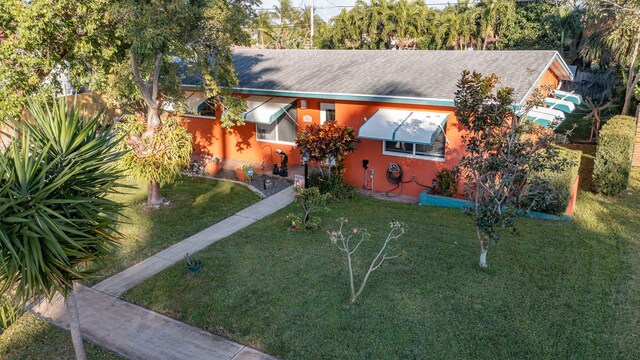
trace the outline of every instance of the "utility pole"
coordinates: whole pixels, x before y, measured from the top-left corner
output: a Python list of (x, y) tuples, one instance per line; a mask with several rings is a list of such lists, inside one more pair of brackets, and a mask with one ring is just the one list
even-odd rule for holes
[(310, 48), (313, 49), (314, 26), (314, 0), (311, 0), (310, 11)]

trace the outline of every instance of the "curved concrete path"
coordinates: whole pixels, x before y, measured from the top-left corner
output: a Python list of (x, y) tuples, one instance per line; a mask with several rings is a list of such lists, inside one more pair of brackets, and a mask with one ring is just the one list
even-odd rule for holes
[[(101, 282), (91, 288), (78, 285), (77, 296), (82, 333), (84, 338), (130, 359), (158, 360), (163, 359), (275, 359), (269, 355), (141, 307), (119, 299), (122, 293), (172, 265), (184, 259), (185, 253), (194, 253), (283, 208), (294, 200), (294, 188), (290, 187), (253, 205), (210, 227)], [(56, 297), (50, 302), (43, 302), (34, 305), (31, 309), (35, 314), (67, 330), (69, 322), (64, 301), (61, 297)]]

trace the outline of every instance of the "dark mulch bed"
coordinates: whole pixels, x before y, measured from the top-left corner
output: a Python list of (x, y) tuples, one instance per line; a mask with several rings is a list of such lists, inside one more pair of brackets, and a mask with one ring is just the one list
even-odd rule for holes
[[(251, 185), (262, 193), (267, 197), (271, 196), (285, 189), (293, 184), (291, 180), (277, 176), (262, 174), (255, 174), (251, 181), (244, 181), (242, 182)], [(215, 175), (210, 175), (203, 171), (203, 168), (196, 168), (193, 164), (190, 173), (195, 175), (213, 178), (233, 180), (238, 181), (234, 170), (223, 169)], [(272, 186), (267, 188), (265, 186), (265, 181), (267, 184), (270, 179)]]

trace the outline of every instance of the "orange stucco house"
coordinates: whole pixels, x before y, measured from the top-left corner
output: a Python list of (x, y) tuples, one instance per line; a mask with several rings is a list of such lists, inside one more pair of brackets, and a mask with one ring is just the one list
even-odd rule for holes
[[(523, 105), (536, 86), (549, 85), (559, 89), (561, 82), (571, 80), (573, 75), (560, 55), (554, 51), (427, 51), (271, 50), (235, 49), (234, 62), (239, 80), (235, 94), (246, 99), (249, 110), (244, 114), (246, 124), (227, 130), (222, 129), (216, 118), (216, 109), (209, 107), (196, 79), (183, 83), (193, 114), (184, 116), (188, 121), (184, 125), (193, 133), (194, 151), (237, 161), (250, 161), (268, 168), (279, 161), (275, 149), (288, 153), (290, 164), (300, 164), (300, 154), (293, 144), (298, 131), (309, 124), (333, 121), (356, 129), (361, 142), (346, 161), (345, 181), (362, 188), (365, 175), (370, 182), (372, 169), (375, 191), (387, 191), (395, 186), (386, 180), (386, 171), (391, 162), (402, 167), (404, 180), (416, 179), (403, 185), (403, 195), (417, 196), (425, 188), (419, 184), (430, 185), (438, 170), (455, 166), (464, 152), (461, 140), (462, 130), (455, 117), (453, 100), (457, 82), (463, 70), (477, 71), (486, 74), (496, 73), (501, 79), (502, 85), (514, 88), (515, 107)], [(546, 106), (533, 109), (528, 116), (543, 126), (553, 127), (580, 102), (579, 96), (559, 91), (545, 101)], [(364, 173), (363, 160), (369, 160), (368, 170)]]

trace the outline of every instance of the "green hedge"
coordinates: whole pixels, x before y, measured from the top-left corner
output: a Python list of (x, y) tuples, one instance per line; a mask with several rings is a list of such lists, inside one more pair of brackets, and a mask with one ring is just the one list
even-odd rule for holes
[(594, 191), (607, 195), (614, 195), (618, 194), (627, 188), (629, 180), (629, 176), (631, 168), (633, 145), (635, 137), (636, 127), (636, 123), (634, 118), (629, 116), (615, 116), (606, 123), (602, 128), (599, 135), (593, 174), (593, 187)]
[(558, 150), (561, 158), (567, 159), (570, 164), (564, 171), (556, 172), (547, 171), (543, 172), (530, 174), (525, 194), (525, 204), (530, 210), (540, 212), (557, 215), (561, 215), (565, 212), (570, 200), (572, 187), (578, 175), (582, 152), (563, 148)]

